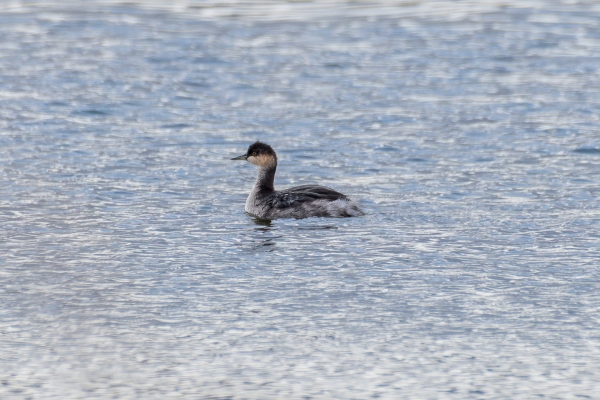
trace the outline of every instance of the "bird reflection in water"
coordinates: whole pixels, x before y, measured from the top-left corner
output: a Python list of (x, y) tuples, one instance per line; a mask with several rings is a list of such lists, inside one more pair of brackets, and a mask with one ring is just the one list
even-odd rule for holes
[[(247, 235), (251, 232), (251, 238), (241, 240), (242, 245), (245, 249), (253, 251), (262, 251), (271, 252), (275, 250), (277, 240), (283, 236), (274, 234), (278, 231), (280, 227), (273, 223), (273, 220), (259, 218), (252, 215), (252, 220), (255, 225), (250, 231), (245, 231)], [(309, 224), (311, 225), (298, 226), (291, 229), (296, 229), (300, 231), (309, 230), (325, 230), (338, 229), (338, 226), (333, 224)]]
[(272, 225), (272, 220), (268, 219), (264, 219), (256, 217), (255, 217), (252, 219), (255, 224), (259, 226), (261, 226), (264, 228), (255, 228), (258, 230), (264, 230), (268, 231)]
[(271, 252), (275, 250), (275, 246), (276, 244), (275, 240), (282, 236), (273, 236), (272, 233), (277, 229), (272, 226), (272, 220), (255, 217), (252, 220), (256, 226), (253, 231), (260, 233), (252, 238), (250, 247), (254, 250)]

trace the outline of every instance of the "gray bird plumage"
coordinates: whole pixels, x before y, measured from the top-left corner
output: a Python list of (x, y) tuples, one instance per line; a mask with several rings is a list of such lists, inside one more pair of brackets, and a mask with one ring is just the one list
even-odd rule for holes
[(291, 188), (276, 192), (273, 185), (277, 164), (277, 155), (269, 145), (258, 141), (249, 147), (247, 153), (233, 160), (245, 160), (259, 167), (258, 176), (253, 189), (246, 202), (245, 211), (260, 218), (268, 219), (291, 218), (324, 217), (351, 217), (364, 215), (357, 202), (351, 200), (345, 195), (327, 187), (316, 185), (305, 185)]

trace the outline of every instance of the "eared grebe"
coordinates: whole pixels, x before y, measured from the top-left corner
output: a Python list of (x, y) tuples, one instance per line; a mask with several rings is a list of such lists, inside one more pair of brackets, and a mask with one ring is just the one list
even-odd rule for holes
[(245, 211), (262, 219), (323, 217), (348, 217), (364, 215), (358, 204), (342, 194), (327, 187), (315, 185), (304, 185), (280, 191), (274, 190), (274, 180), (277, 164), (277, 157), (275, 151), (267, 144), (258, 141), (248, 147), (247, 153), (231, 160), (246, 160), (252, 164), (258, 166), (258, 176), (253, 189), (246, 202)]

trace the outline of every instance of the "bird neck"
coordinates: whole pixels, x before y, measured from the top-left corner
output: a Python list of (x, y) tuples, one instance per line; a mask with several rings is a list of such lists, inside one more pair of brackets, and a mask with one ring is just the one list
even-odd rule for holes
[(258, 173), (255, 185), (256, 189), (261, 189), (274, 190), (274, 181), (277, 164), (276, 163), (272, 165), (265, 167), (262, 166), (258, 168)]

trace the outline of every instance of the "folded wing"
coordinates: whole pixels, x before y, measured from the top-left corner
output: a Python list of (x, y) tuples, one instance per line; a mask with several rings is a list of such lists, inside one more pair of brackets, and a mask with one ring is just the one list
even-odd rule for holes
[(296, 206), (305, 203), (309, 203), (318, 200), (334, 201), (340, 199), (347, 200), (346, 196), (332, 189), (323, 186), (315, 185), (302, 185), (304, 186), (299, 186), (277, 192), (273, 199), (273, 206), (277, 208), (286, 208), (293, 205)]

